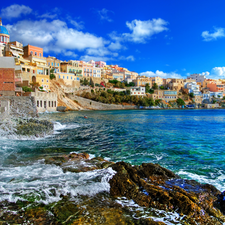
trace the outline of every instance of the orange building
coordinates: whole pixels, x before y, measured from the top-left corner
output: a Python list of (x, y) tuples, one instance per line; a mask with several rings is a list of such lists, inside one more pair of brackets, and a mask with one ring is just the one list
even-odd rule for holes
[(34, 46), (32, 46), (28, 44), (28, 45), (23, 47), (24, 53), (24, 58), (26, 58), (30, 56), (34, 56), (43, 57), (43, 48), (38, 47)]
[(210, 92), (223, 92), (224, 90), (224, 85), (222, 84), (217, 84), (213, 82), (211, 82), (207, 84), (207, 88), (208, 88)]

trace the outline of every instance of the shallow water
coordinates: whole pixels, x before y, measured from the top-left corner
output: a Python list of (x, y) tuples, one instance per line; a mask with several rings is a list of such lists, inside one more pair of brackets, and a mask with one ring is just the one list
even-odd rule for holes
[(54, 134), (41, 138), (26, 138), (20, 139), (12, 134), (8, 139), (1, 137), (0, 142), (0, 201), (5, 199), (12, 201), (35, 198), (36, 201), (47, 203), (60, 200), (60, 194), (69, 194), (73, 197), (80, 195), (94, 195), (103, 191), (109, 192), (108, 180), (115, 174), (111, 169), (106, 169), (77, 174), (69, 172), (64, 173), (59, 166), (44, 164), (43, 157), (56, 154), (67, 154), (71, 152), (86, 152), (93, 156), (100, 156), (112, 161), (124, 161), (138, 165), (144, 162), (150, 162), (157, 163), (171, 170), (184, 178), (193, 179), (202, 183), (211, 183), (221, 191), (225, 190), (225, 154), (224, 150), (225, 138), (225, 110), (129, 110), (127, 111), (94, 111), (41, 114), (39, 118), (45, 118), (55, 122), (55, 130)]

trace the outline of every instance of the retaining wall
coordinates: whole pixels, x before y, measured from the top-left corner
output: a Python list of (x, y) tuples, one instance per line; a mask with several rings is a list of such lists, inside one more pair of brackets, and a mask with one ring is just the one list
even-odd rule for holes
[(67, 97), (73, 100), (74, 100), (80, 105), (84, 108), (94, 110), (115, 110), (132, 109), (136, 109), (139, 107), (135, 106), (127, 106), (112, 104), (106, 104), (98, 102), (81, 97), (71, 94), (67, 94)]

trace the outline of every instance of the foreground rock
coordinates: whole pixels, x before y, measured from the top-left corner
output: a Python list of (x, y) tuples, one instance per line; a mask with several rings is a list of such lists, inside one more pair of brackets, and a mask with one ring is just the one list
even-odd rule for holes
[(104, 171), (104, 168), (110, 167), (117, 172), (109, 181), (110, 187), (110, 193), (106, 192), (101, 192), (93, 196), (89, 196), (78, 194), (77, 198), (71, 197), (70, 194), (60, 195), (60, 200), (46, 205), (35, 201), (35, 199), (29, 198), (25, 201), (18, 200), (15, 204), (5, 201), (0, 202), (0, 224), (53, 224), (101, 224), (112, 225), (117, 224), (121, 225), (125, 224), (136, 225), (153, 225), (176, 224), (186, 225), (190, 224), (197, 225), (221, 225), (225, 223), (225, 192), (222, 193), (211, 185), (205, 184), (201, 184), (195, 181), (182, 179), (171, 171), (164, 168), (157, 164), (146, 163), (136, 167), (124, 162), (113, 163), (98, 157), (91, 159), (87, 153), (74, 153), (59, 155), (56, 151), (55, 156), (50, 156), (45, 158), (45, 163), (55, 165), (61, 167), (64, 173), (71, 172), (86, 176), (85, 172), (93, 170), (99, 170)]
[(224, 211), (224, 194), (221, 194), (214, 186), (206, 184), (201, 184), (195, 181), (182, 179), (170, 171), (156, 164), (148, 163), (150, 164), (143, 164), (140, 166), (132, 166), (128, 163), (120, 162), (112, 166), (113, 169), (117, 171), (117, 173), (110, 181), (110, 194), (115, 197), (126, 197), (127, 199), (131, 199), (136, 203), (141, 206), (163, 210), (167, 212), (178, 212), (181, 216), (180, 220), (188, 224), (223, 224), (225, 221), (225, 216), (221, 213), (220, 209)]

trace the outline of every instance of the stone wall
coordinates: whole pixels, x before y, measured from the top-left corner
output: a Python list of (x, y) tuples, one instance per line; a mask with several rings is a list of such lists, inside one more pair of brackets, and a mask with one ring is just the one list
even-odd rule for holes
[(112, 104), (106, 104), (98, 102), (81, 97), (71, 94), (67, 94), (67, 97), (71, 99), (76, 101), (78, 104), (84, 108), (92, 110), (115, 110), (132, 109), (136, 109), (139, 107), (135, 106), (127, 106)]
[(20, 117), (38, 117), (36, 105), (33, 97), (17, 96), (0, 96), (0, 102), (4, 105), (0, 107), (2, 114), (1, 112), (1, 116), (5, 116)]

